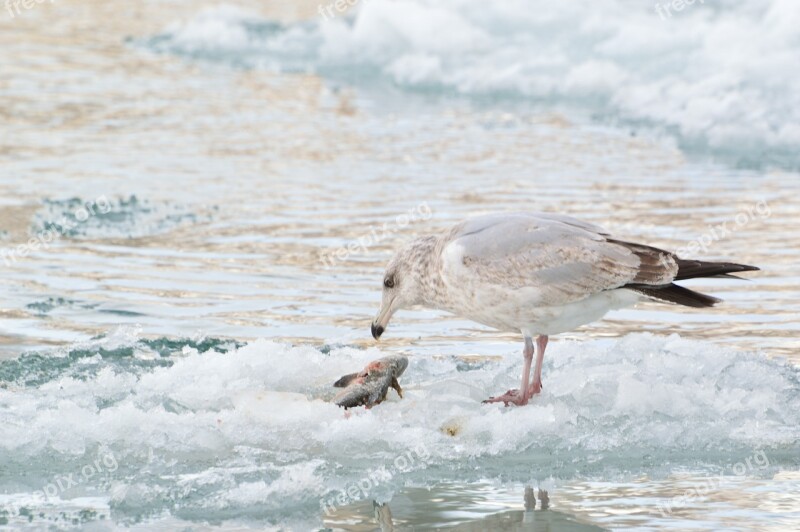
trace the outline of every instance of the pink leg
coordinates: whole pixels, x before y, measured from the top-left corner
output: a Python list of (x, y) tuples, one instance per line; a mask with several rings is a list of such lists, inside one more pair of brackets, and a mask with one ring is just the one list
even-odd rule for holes
[(525, 339), (525, 346), (523, 351), (524, 363), (521, 382), (521, 386), (519, 390), (513, 389), (500, 396), (492, 397), (482, 402), (487, 403), (503, 402), (507, 407), (510, 402), (520, 406), (527, 404), (530, 395), (524, 391), (529, 390), (529, 378), (534, 350), (531, 338), (526, 336)]
[(534, 376), (532, 384), (528, 389), (528, 398), (532, 397), (532, 396), (541, 392), (542, 386), (542, 381), (541, 376), (544, 353), (548, 342), (548, 336), (544, 335), (539, 335), (536, 340), (536, 351), (537, 357), (534, 372)]

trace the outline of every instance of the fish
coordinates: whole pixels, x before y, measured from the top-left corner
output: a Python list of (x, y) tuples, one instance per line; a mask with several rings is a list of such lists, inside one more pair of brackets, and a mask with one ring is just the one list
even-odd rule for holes
[(391, 355), (371, 362), (360, 372), (344, 375), (332, 385), (337, 388), (345, 388), (334, 397), (334, 403), (346, 409), (360, 406), (364, 406), (368, 409), (380, 403), (385, 400), (390, 387), (396, 390), (399, 396), (404, 397), (398, 380), (408, 366), (408, 358), (401, 355)]

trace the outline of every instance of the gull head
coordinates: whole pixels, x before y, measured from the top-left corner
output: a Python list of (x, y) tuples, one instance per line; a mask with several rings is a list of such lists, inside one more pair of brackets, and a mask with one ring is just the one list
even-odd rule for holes
[(372, 336), (377, 340), (382, 335), (394, 313), (398, 310), (427, 303), (426, 288), (429, 284), (429, 270), (432, 259), (432, 237), (424, 237), (415, 240), (400, 249), (390, 261), (385, 270), (382, 280), (382, 301), (380, 310), (371, 325)]

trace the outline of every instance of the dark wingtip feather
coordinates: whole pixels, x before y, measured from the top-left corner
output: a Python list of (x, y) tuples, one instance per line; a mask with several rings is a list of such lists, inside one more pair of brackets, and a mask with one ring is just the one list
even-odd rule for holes
[(694, 260), (677, 259), (678, 272), (674, 280), (682, 280), (701, 277), (716, 277), (748, 271), (760, 271), (759, 267), (748, 265), (732, 263), (716, 262), (709, 262)]
[(640, 293), (648, 297), (662, 301), (669, 302), (693, 308), (705, 308), (712, 307), (723, 300), (674, 284), (659, 286), (637, 285), (627, 285), (624, 287)]
[(712, 276), (712, 278), (727, 278), (745, 281), (751, 281), (751, 279), (746, 278), (731, 274), (719, 274), (721, 275)]

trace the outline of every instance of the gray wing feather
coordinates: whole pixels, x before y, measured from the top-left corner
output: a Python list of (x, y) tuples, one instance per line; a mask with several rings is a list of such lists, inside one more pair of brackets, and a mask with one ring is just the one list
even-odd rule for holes
[[(501, 285), (507, 288), (535, 288), (540, 298), (535, 303), (546, 305), (561, 304), (580, 300), (602, 291), (622, 287), (630, 283), (664, 284), (671, 282), (677, 271), (677, 266), (670, 253), (652, 248), (638, 249), (637, 245), (611, 240), (602, 228), (562, 215), (523, 213), (484, 216), (470, 220), (455, 229), (450, 236), (451, 242), (463, 248), (463, 264), (473, 276), (478, 276), (483, 283)], [(645, 261), (645, 250), (649, 255)]]

